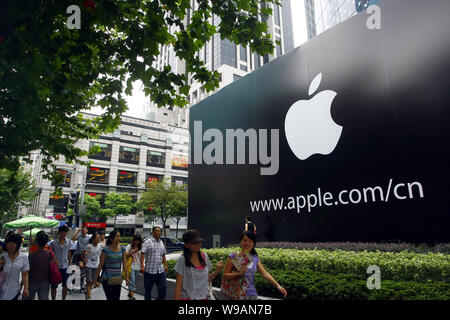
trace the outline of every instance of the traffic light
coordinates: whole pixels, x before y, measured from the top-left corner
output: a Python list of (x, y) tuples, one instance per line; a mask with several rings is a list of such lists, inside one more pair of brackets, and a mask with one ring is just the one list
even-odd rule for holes
[(78, 191), (72, 191), (71, 193), (70, 191), (69, 204), (69, 208), (73, 209), (73, 210), (76, 214), (78, 211), (78, 200), (80, 192)]

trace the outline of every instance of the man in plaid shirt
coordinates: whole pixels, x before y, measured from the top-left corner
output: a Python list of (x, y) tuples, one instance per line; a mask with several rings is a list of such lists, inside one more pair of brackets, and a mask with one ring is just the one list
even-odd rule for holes
[[(153, 227), (153, 237), (145, 241), (142, 247), (141, 254), (141, 267), (140, 271), (144, 276), (145, 300), (151, 300), (151, 291), (155, 283), (158, 290), (158, 300), (164, 300), (166, 295), (166, 274), (168, 270), (166, 259), (166, 250), (164, 244), (160, 239), (161, 233), (161, 228), (157, 227)], [(145, 265), (143, 264), (145, 259)]]

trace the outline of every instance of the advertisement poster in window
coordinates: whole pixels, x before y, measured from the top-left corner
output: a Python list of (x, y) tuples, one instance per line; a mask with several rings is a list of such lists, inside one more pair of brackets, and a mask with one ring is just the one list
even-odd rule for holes
[(172, 161), (172, 168), (183, 169), (187, 169), (188, 167), (188, 160), (187, 156), (181, 155), (174, 155)]

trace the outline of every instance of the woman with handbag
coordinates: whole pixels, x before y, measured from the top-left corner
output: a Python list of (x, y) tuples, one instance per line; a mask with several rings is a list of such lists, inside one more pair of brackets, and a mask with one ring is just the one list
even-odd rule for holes
[(101, 248), (99, 243), (100, 239), (100, 235), (94, 232), (89, 240), (89, 243), (86, 247), (86, 252), (84, 264), (86, 265), (86, 299), (89, 300), (91, 299), (92, 284), (93, 284), (96, 273), (100, 260)]
[(255, 249), (256, 241), (256, 235), (251, 231), (245, 231), (240, 238), (241, 251), (230, 254), (226, 262), (224, 272), (222, 278), (222, 282), (221, 291), (227, 298), (235, 300), (257, 300), (258, 295), (255, 286), (255, 275), (257, 271), (261, 273), (262, 276), (282, 293), (284, 298), (287, 296), (286, 290), (278, 284), (278, 283), (264, 268), (259, 258)]
[(136, 290), (136, 281), (140, 273), (140, 252), (142, 249), (142, 245), (143, 243), (142, 238), (139, 234), (135, 234), (132, 240), (132, 243), (127, 246), (125, 255), (127, 262), (127, 268), (129, 275), (129, 292), (128, 296), (131, 300), (135, 300), (134, 293)]
[(123, 280), (121, 273), (121, 267), (124, 266), (125, 270), (126, 284), (129, 285), (128, 272), (125, 267), (126, 265), (126, 259), (124, 254), (125, 250), (120, 244), (120, 233), (114, 230), (109, 235), (107, 241), (107, 246), (103, 249), (100, 257), (100, 261), (94, 281), (94, 286), (96, 285), (97, 279), (102, 269), (104, 269), (102, 276), (102, 284), (107, 300), (120, 300), (121, 285)]
[(183, 235), (183, 240), (184, 244), (183, 253), (178, 260), (175, 267), (176, 275), (176, 285), (174, 297), (175, 300), (208, 300), (209, 287), (208, 283), (212, 281), (220, 272), (223, 266), (223, 262), (219, 261), (214, 272), (210, 273), (212, 266), (207, 254), (202, 252), (201, 249), (203, 239), (201, 238), (199, 233), (195, 230), (188, 230)]

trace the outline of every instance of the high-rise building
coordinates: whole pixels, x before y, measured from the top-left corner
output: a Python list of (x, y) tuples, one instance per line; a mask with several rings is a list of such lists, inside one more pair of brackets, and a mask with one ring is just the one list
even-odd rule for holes
[(378, 1), (370, 0), (305, 0), (306, 21), (308, 33), (308, 38), (311, 39), (328, 29), (356, 14), (360, 11), (366, 9), (370, 5)]
[[(89, 167), (67, 163), (63, 156), (53, 162), (57, 169), (58, 174), (64, 175), (63, 183), (59, 185), (62, 195), (54, 195), (55, 185), (43, 177), (41, 152), (37, 150), (30, 154), (31, 164), (24, 163), (25, 168), (31, 172), (39, 191), (39, 195), (26, 213), (43, 216), (49, 210), (53, 211), (55, 219), (66, 220), (70, 192), (79, 189), (84, 185), (85, 195), (98, 196), (103, 201), (108, 193), (128, 193), (136, 203), (145, 191), (147, 182), (164, 180), (180, 185), (187, 183), (188, 175), (189, 133), (187, 129), (173, 126), (163, 123), (126, 116), (122, 116), (120, 125), (114, 132), (106, 133), (93, 140), (79, 140), (75, 145), (86, 151), (97, 148), (101, 151), (80, 159), (91, 162)], [(120, 230), (122, 236), (132, 236), (136, 233), (150, 235), (151, 224), (144, 222), (143, 213), (135, 211), (128, 216), (109, 219), (103, 223), (107, 234), (115, 228)], [(184, 217), (181, 226), (176, 227), (176, 222), (168, 221), (169, 229), (168, 235), (174, 236), (177, 228), (187, 228)], [(94, 218), (89, 221), (82, 220), (88, 225), (98, 225), (99, 221)], [(97, 116), (87, 113), (82, 113), (86, 119), (93, 119)], [(162, 221), (155, 221), (156, 225), (162, 226)]]
[[(281, 0), (282, 6), (276, 5), (273, 6), (273, 14), (269, 17), (260, 17), (261, 21), (266, 21), (274, 42), (278, 40), (280, 44), (275, 43), (275, 49), (273, 53), (260, 56), (256, 53), (252, 52), (249, 47), (244, 47), (237, 45), (226, 39), (222, 40), (218, 33), (197, 53), (210, 71), (218, 71), (220, 74), (220, 82), (218, 90), (242, 77), (274, 59), (290, 51), (294, 48), (291, 7), (291, 0)], [(187, 128), (189, 121), (189, 108), (176, 108), (171, 109), (167, 108), (159, 108), (151, 102), (146, 106), (145, 117), (149, 120), (160, 122), (165, 122), (171, 125)], [(185, 73), (185, 63), (175, 56), (175, 52), (171, 46), (162, 46), (160, 49), (160, 54), (153, 66), (159, 70), (170, 64), (173, 72), (180, 73)], [(207, 93), (203, 86), (199, 83), (189, 74), (187, 74), (188, 82), (191, 86), (189, 97), (189, 107), (195, 104), (215, 92)], [(213, 16), (209, 19), (211, 24), (218, 26), (220, 21), (217, 16)], [(198, 8), (197, 0), (191, 0), (191, 6), (194, 11)], [(192, 12), (188, 12), (186, 23), (189, 23), (189, 18)]]

